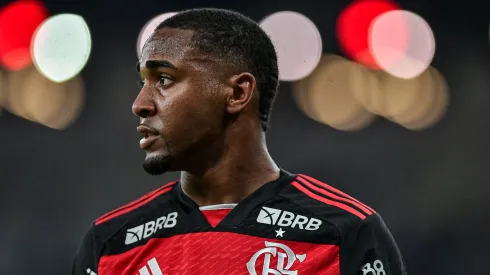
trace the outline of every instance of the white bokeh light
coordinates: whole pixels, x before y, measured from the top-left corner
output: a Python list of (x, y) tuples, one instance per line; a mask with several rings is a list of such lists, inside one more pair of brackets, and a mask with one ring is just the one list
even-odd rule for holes
[[(425, 71), (430, 65), (434, 56), (435, 50), (435, 42), (434, 35), (430, 26), (423, 18), (416, 14), (405, 10), (396, 10), (387, 12), (377, 17), (371, 25), (369, 36), (369, 45), (373, 56), (383, 70), (392, 75), (399, 78), (408, 79), (416, 77)], [(394, 47), (391, 45), (401, 44), (393, 41), (393, 39), (406, 39), (408, 44), (406, 48), (402, 49)], [(399, 24), (402, 19), (404, 24)]]
[(316, 67), (321, 59), (322, 51), (322, 40), (319, 31), (313, 22), (308, 18), (300, 13), (288, 11), (282, 11), (270, 15), (261, 21), (260, 25), (263, 30), (268, 34), (272, 41), (277, 52), (279, 69), (279, 78), (283, 81), (296, 81), (309, 75)]
[(141, 57), (142, 50), (144, 45), (150, 36), (154, 31), (159, 24), (168, 18), (178, 13), (176, 12), (169, 12), (157, 16), (148, 21), (142, 29), (138, 37), (137, 44), (137, 51), (138, 57)]
[(60, 14), (49, 18), (40, 25), (33, 38), (33, 58), (36, 68), (47, 78), (55, 82), (60, 83), (68, 80), (74, 77), (83, 69), (87, 62), (91, 51), (91, 38), (90, 31), (85, 21), (81, 16), (73, 14)]

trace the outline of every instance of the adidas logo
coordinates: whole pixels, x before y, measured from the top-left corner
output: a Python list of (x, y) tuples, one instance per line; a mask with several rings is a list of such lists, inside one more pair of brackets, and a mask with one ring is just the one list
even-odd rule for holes
[(172, 212), (165, 216), (160, 217), (155, 221), (150, 221), (146, 223), (127, 230), (125, 242), (126, 245), (132, 244), (147, 238), (151, 236), (155, 233), (163, 228), (173, 228), (177, 223), (177, 219), (178, 213), (176, 212)]
[(322, 222), (321, 220), (314, 218), (309, 218), (305, 216), (292, 213), (288, 211), (276, 209), (268, 207), (262, 207), (257, 218), (257, 222), (264, 224), (275, 225), (283, 227), (287, 227), (296, 228), (313, 231), (319, 229)]
[[(163, 275), (162, 271), (156, 259), (157, 258), (153, 258), (147, 262), (147, 265), (146, 265), (140, 269), (138, 274), (135, 275)], [(151, 270), (151, 274), (150, 272)]]

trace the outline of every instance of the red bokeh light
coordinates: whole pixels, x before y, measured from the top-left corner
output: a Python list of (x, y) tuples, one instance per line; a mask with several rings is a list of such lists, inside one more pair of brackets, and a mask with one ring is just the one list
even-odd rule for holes
[[(374, 69), (380, 69), (380, 67), (375, 60), (370, 51), (369, 42), (369, 31), (371, 24), (376, 17), (386, 12), (401, 9), (398, 5), (388, 0), (357, 0), (352, 3), (346, 8), (342, 12), (337, 20), (336, 32), (341, 48), (347, 56), (364, 65)], [(395, 45), (401, 48), (406, 47), (406, 41), (401, 40), (405, 45)]]
[(10, 3), (0, 11), (0, 64), (10, 70), (20, 70), (25, 68), (32, 63), (31, 48), (31, 44), (33, 35), (38, 26), (48, 17), (48, 13), (47, 9), (41, 1), (21, 0)]

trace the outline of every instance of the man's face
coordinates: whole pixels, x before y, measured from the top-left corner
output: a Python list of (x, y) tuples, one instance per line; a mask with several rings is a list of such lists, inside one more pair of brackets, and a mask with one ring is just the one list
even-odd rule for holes
[(164, 28), (159, 30), (152, 36), (143, 49), (142, 56), (139, 62), (139, 71), (144, 84), (132, 107), (134, 113), (140, 117), (141, 123), (137, 130), (144, 136), (139, 145), (147, 153), (143, 167), (149, 174), (159, 174), (169, 171), (184, 170), (187, 163), (210, 142), (218, 137), (222, 129), (225, 110), (224, 105), (225, 98), (223, 90), (228, 88), (220, 80), (213, 71), (211, 63), (190, 46), (192, 31)]

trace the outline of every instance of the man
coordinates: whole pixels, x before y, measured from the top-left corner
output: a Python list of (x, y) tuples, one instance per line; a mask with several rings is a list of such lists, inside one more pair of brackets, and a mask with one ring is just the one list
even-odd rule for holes
[(137, 128), (143, 137), (139, 144), (146, 153), (143, 167), (148, 173), (156, 175), (171, 171), (182, 171), (180, 180), (165, 185), (151, 193), (98, 219), (84, 238), (73, 267), (73, 274), (125, 275), (196, 274), (262, 274), (329, 274), (397, 275), (405, 273), (402, 258), (393, 238), (378, 214), (372, 209), (346, 194), (326, 184), (305, 175), (293, 175), (279, 168), (268, 153), (265, 137), (270, 110), (278, 88), (278, 65), (274, 48), (269, 38), (255, 22), (237, 13), (215, 9), (194, 9), (179, 13), (163, 22), (146, 42), (138, 67), (143, 86), (133, 105), (133, 112), (140, 117), (141, 124)]

